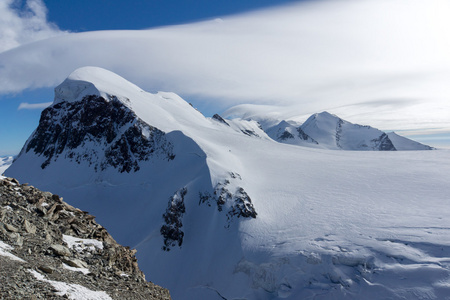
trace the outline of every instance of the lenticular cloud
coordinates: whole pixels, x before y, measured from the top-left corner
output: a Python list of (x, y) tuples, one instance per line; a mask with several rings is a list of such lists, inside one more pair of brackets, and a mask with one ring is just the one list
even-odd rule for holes
[(417, 0), (343, 0), (339, 1), (311, 1), (222, 19), (179, 26), (137, 31), (102, 31), (69, 34), (24, 45), (0, 55), (0, 93), (16, 92), (27, 88), (50, 87), (61, 81), (75, 69), (88, 65), (103, 67), (128, 78), (148, 91), (166, 90), (178, 93), (185, 98), (208, 101), (219, 110), (243, 103), (263, 104), (305, 116), (320, 111), (326, 110), (362, 124), (371, 124), (385, 130), (437, 129), (450, 131), (450, 105), (448, 100), (450, 73), (450, 5), (446, 0), (421, 1)]

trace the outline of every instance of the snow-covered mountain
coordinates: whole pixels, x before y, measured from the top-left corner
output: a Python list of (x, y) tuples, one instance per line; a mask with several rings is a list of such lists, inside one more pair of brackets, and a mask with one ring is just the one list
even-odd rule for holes
[(12, 163), (14, 158), (12, 157), (14, 156), (3, 156), (5, 157), (0, 157), (0, 177), (4, 172)]
[(366, 151), (371, 150), (380, 151), (411, 150), (432, 150), (433, 148), (400, 136), (394, 133), (386, 133), (375, 128), (351, 123), (327, 112), (312, 114), (301, 126), (294, 122), (282, 121), (276, 125), (266, 129), (266, 133), (273, 139), (279, 142), (303, 146), (318, 148), (338, 150), (359, 150)]
[(436, 148), (434, 148), (401, 136), (394, 132), (388, 132), (387, 135), (397, 150), (403, 151), (412, 150), (432, 150)]
[[(44, 110), (38, 127), (6, 174), (62, 196), (68, 202), (92, 213), (120, 243), (137, 247), (139, 264), (150, 280), (169, 289), (174, 299), (320, 299), (441, 298), (449, 293), (450, 232), (447, 225), (450, 213), (446, 208), (450, 191), (450, 159), (447, 151), (371, 152), (334, 151), (293, 146), (272, 140), (256, 121), (228, 120), (217, 115), (207, 118), (174, 93), (150, 94), (115, 74), (99, 68), (85, 67), (75, 71), (56, 89), (54, 104)], [(320, 144), (335, 142), (326, 131), (336, 125), (328, 114), (319, 114), (301, 126), (304, 134)], [(353, 124), (343, 122), (340, 140), (345, 148), (355, 144), (352, 138)], [(285, 123), (291, 134), (298, 133), (296, 124)], [(359, 138), (373, 139), (371, 135), (355, 131)]]

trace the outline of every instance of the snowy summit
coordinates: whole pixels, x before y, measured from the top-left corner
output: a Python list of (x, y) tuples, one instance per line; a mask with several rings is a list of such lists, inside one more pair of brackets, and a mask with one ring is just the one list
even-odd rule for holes
[(143, 92), (140, 88), (114, 73), (104, 69), (96, 67), (84, 67), (76, 70), (68, 76), (66, 80), (55, 88), (55, 97), (54, 104), (61, 102), (72, 102), (81, 101), (86, 95), (96, 95), (108, 99), (112, 95), (119, 98), (123, 98), (128, 95), (138, 92)]
[[(375, 128), (353, 124), (325, 112), (314, 115), (303, 124), (281, 119), (271, 126), (263, 126), (255, 120), (227, 119), (217, 116), (207, 118), (174, 93), (148, 93), (117, 75), (99, 68), (87, 67), (75, 71), (55, 91), (55, 102), (42, 112), (39, 124), (6, 174), (62, 196), (68, 202), (92, 213), (120, 243), (137, 247), (139, 264), (150, 280), (169, 289), (174, 299), (381, 299), (441, 299), (450, 293), (450, 232), (446, 223), (450, 216), (447, 200), (450, 193), (450, 161), (448, 151), (390, 151), (395, 150), (430, 149), (425, 146)], [(378, 151), (345, 151), (341, 150), (382, 150)]]

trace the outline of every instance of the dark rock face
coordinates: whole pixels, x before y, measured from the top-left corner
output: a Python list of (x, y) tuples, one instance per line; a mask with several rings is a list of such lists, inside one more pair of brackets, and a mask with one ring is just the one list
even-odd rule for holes
[(336, 129), (335, 137), (336, 141), (336, 145), (337, 147), (342, 149), (342, 147), (340, 143), (340, 141), (342, 133), (342, 126), (344, 122), (343, 120), (339, 118), (337, 122)]
[(395, 151), (397, 150), (390, 139), (389, 138), (386, 133), (383, 133), (379, 138), (371, 140), (372, 143), (374, 148), (379, 150), (382, 151)]
[(316, 144), (318, 144), (319, 143), (303, 131), (301, 127), (299, 127), (297, 128), (298, 136), (299, 138), (306, 141)]
[(283, 141), (289, 139), (293, 139), (294, 137), (290, 132), (286, 131), (284, 131), (278, 138), (279, 141)]
[[(316, 141), (307, 134), (305, 133), (301, 127), (294, 127), (287, 122), (286, 121), (282, 121), (276, 126), (279, 127), (277, 132), (275, 138), (278, 142), (288, 142), (289, 144), (289, 140), (292, 140), (296, 138), (295, 136), (296, 136), (301, 140), (311, 143), (315, 144), (319, 143)], [(285, 128), (291, 128), (291, 130), (290, 131)]]
[(251, 199), (242, 187), (239, 187), (234, 195), (233, 200), (233, 204), (231, 208), (228, 212), (227, 215), (229, 220), (231, 220), (231, 218), (236, 216), (237, 218), (241, 217), (246, 218), (256, 218), (257, 214), (252, 203)]
[(185, 208), (184, 199), (187, 193), (187, 188), (183, 188), (176, 192), (169, 200), (168, 206), (163, 216), (165, 224), (161, 227), (160, 232), (164, 239), (164, 246), (161, 248), (166, 251), (170, 251), (171, 248), (177, 245), (181, 247), (183, 241), (184, 233), (182, 230), (182, 218), (185, 212)]
[(242, 133), (248, 136), (250, 136), (259, 137), (259, 136), (255, 131), (246, 129), (245, 130), (241, 130)]
[[(95, 221), (95, 217), (64, 202), (59, 196), (44, 192), (26, 184), (21, 184), (15, 179), (7, 178), (0, 181), (0, 248), (9, 248), (8, 252), (14, 255), (18, 261), (0, 254), (0, 299), (66, 299), (70, 296), (58, 290), (51, 282), (55, 282), (60, 285), (85, 288), (95, 292), (103, 292), (111, 299), (171, 299), (168, 291), (145, 280), (145, 276), (139, 268), (135, 255), (136, 251), (119, 245), (104, 228)], [(68, 244), (67, 235), (82, 242)], [(98, 246), (89, 246), (89, 241), (94, 241)]]
[(79, 163), (83, 161), (87, 162), (97, 170), (103, 170), (111, 166), (122, 172), (135, 172), (140, 169), (139, 161), (147, 160), (151, 157), (156, 156), (162, 159), (172, 160), (175, 156), (172, 151), (173, 147), (165, 138), (165, 133), (147, 124), (138, 118), (132, 111), (116, 98), (112, 96), (109, 101), (101, 97), (95, 96), (86, 96), (82, 101), (72, 103), (64, 102), (58, 103), (46, 109), (42, 113), (38, 128), (24, 147), (21, 153), (31, 151), (46, 158), (45, 162), (41, 165), (43, 169), (61, 156)]
[[(386, 133), (382, 133), (379, 137), (371, 140), (370, 141), (369, 145), (365, 144), (359, 145), (359, 148), (364, 149), (364, 148), (379, 151), (395, 151), (397, 150), (390, 139)], [(336, 146), (342, 149), (340, 142), (342, 135), (342, 126), (345, 121), (339, 118), (337, 123), (336, 130)], [(362, 125), (354, 124), (357, 128), (366, 129), (372, 129), (372, 127)]]
[(230, 126), (220, 115), (216, 114), (214, 115), (213, 115), (212, 119), (213, 119), (224, 124), (228, 126)]
[[(223, 211), (225, 206), (229, 207), (226, 214), (227, 218), (227, 223), (225, 227), (228, 228), (234, 218), (256, 218), (257, 213), (252, 203), (252, 200), (242, 187), (237, 187), (233, 194), (230, 190), (230, 180), (226, 180), (223, 182), (217, 184), (212, 195), (207, 191), (199, 194), (199, 205), (204, 204), (211, 206), (214, 202), (217, 206), (218, 211)], [(241, 176), (236, 173), (230, 173), (232, 178), (241, 180)]]

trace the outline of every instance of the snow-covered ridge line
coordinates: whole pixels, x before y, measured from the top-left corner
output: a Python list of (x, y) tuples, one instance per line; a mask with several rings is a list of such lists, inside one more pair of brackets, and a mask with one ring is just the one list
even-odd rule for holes
[(92, 95), (99, 96), (108, 99), (112, 96), (114, 96), (126, 102), (126, 96), (136, 92), (136, 91), (143, 92), (140, 88), (114, 73), (100, 68), (92, 67), (84, 67), (76, 70), (72, 73), (59, 85), (55, 89), (55, 95), (54, 104), (61, 102), (72, 102), (81, 101), (85, 96)]
[[(139, 172), (142, 168), (147, 172), (156, 172), (161, 167), (169, 169), (179, 165), (193, 164), (194, 169), (200, 168), (199, 173), (186, 174), (189, 183), (198, 176), (202, 178), (201, 191), (196, 186), (192, 194), (199, 199), (200, 205), (206, 201), (200, 201), (200, 194), (208, 195), (208, 206), (215, 202), (219, 211), (227, 216), (227, 227), (234, 219), (255, 218), (257, 213), (244, 187), (233, 183), (226, 190), (226, 195), (219, 193), (218, 183), (229, 183), (232, 176), (240, 170), (232, 165), (217, 165), (217, 156), (221, 159), (227, 158), (231, 162), (236, 161), (235, 155), (227, 147), (227, 140), (222, 141), (224, 148), (209, 142), (213, 139), (224, 135), (228, 139), (268, 139), (256, 122), (242, 121), (217, 122), (217, 119), (206, 118), (185, 101), (172, 93), (160, 93), (156, 95), (144, 92), (134, 85), (117, 75), (101, 68), (85, 67), (75, 71), (59, 86), (55, 89), (55, 102), (43, 111), (38, 127), (23, 148), (13, 169), (28, 165), (25, 161), (30, 158), (33, 164), (39, 163), (42, 170), (51, 169), (58, 172), (60, 162), (70, 164), (69, 168), (74, 168), (74, 172), (93, 170), (96, 174), (88, 178), (83, 176), (67, 181), (75, 183), (67, 184), (74, 188), (85, 187), (88, 182), (111, 182), (115, 185), (115, 180), (104, 180), (104, 172), (130, 173), (129, 179), (136, 178), (146, 184), (147, 177), (142, 178)], [(170, 200), (164, 215), (167, 224), (162, 224), (160, 231), (165, 240), (163, 249), (170, 250), (171, 245), (181, 247), (184, 233), (182, 227), (183, 206), (177, 207), (179, 202)], [(170, 186), (170, 194), (176, 193), (184, 189), (191, 190), (190, 185)], [(68, 98), (60, 98), (62, 90)], [(208, 134), (212, 137), (204, 139), (204, 133)], [(86, 81), (88, 86), (96, 88), (79, 89), (86, 87)], [(151, 174), (148, 178), (154, 178), (156, 174)]]
[(370, 126), (351, 123), (327, 112), (322, 112), (311, 115), (303, 124), (299, 124), (293, 121), (287, 121), (283, 120), (277, 124), (266, 128), (266, 133), (273, 139), (278, 142), (308, 147), (335, 150), (381, 151), (429, 150), (433, 150), (433, 148), (400, 136), (392, 132), (387, 133)]

